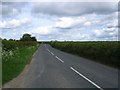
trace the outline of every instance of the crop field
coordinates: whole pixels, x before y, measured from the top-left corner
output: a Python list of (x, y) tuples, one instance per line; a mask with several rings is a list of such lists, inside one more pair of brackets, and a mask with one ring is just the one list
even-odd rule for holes
[(40, 45), (36, 42), (32, 41), (23, 41), (25, 42), (19, 41), (14, 41), (6, 40), (2, 40), (2, 50), (3, 48), (2, 53), (2, 84), (4, 84), (18, 75), (19, 75), (19, 74), (23, 69), (25, 66), (29, 61), (34, 52), (36, 51), (39, 46)]
[(82, 42), (59, 42), (55, 41), (57, 42), (50, 42), (48, 43), (52, 45), (51, 46), (60, 50), (63, 51), (77, 55), (83, 57), (87, 58), (91, 60), (105, 64), (116, 68), (120, 68), (120, 61), (119, 56), (120, 52), (119, 54), (120, 47), (119, 42), (115, 41), (98, 41)]

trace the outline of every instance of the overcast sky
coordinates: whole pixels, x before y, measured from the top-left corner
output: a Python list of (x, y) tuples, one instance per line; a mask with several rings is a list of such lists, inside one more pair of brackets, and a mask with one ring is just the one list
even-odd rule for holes
[(59, 41), (67, 40), (72, 41), (70, 40), (79, 41), (88, 41), (113, 40), (117, 40), (117, 34), (118, 28), (117, 30), (118, 24), (118, 3), (108, 2), (97, 2), (99, 3), (91, 2), (60, 2), (62, 3), (54, 2), (6, 2), (2, 2), (0, 5), (1, 11), (0, 16), (3, 18), (0, 18), (0, 29), (2, 29), (2, 33), (0, 33), (0, 37), (8, 39), (12, 38), (13, 39), (19, 39), (24, 33), (28, 33), (35, 37), (39, 40), (43, 41), (45, 40), (49, 41), (54, 40), (61, 40)]

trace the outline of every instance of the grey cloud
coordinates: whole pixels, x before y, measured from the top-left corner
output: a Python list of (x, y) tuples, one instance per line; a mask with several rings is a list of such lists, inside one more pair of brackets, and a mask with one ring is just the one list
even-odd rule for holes
[(52, 27), (54, 28), (61, 31), (63, 30), (65, 32), (67, 30), (74, 29), (75, 26), (72, 26), (72, 25), (68, 27), (56, 26), (58, 27)]
[(117, 33), (117, 28), (105, 28), (101, 30), (94, 30), (94, 32), (92, 34), (93, 37), (91, 38), (95, 38), (97, 40), (117, 40), (117, 36), (118, 38)]
[(67, 2), (55, 3), (56, 2), (50, 3), (43, 2), (41, 3), (33, 3), (32, 6), (32, 13), (35, 15), (39, 15), (44, 14), (48, 15), (63, 16), (77, 16), (85, 14), (89, 14), (93, 13), (98, 14), (109, 14), (113, 12), (117, 11), (117, 3), (103, 2), (96, 2), (98, 3), (92, 2), (69, 2), (65, 3)]
[(0, 16), (4, 17), (8, 17), (18, 15), (21, 11), (22, 7), (26, 4), (23, 2), (2, 2), (0, 5), (0, 9), (1, 7), (0, 12)]

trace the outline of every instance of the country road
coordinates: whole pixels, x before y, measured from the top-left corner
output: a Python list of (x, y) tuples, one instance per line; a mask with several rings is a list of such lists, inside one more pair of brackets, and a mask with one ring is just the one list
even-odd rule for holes
[(46, 44), (42, 44), (36, 52), (33, 57), (30, 63), (31, 64), (28, 64), (24, 70), (19, 76), (8, 83), (3, 87), (8, 88), (97, 88), (101, 90), (102, 90), (105, 88), (118, 88), (118, 70), (95, 62), (88, 60), (84, 58), (80, 57), (70, 54), (66, 53), (51, 47), (50, 45)]

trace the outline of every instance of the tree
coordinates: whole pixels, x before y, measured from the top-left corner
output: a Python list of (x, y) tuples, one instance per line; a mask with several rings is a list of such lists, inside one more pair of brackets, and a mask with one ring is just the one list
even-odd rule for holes
[(31, 37), (31, 35), (26, 33), (27, 34), (24, 34), (20, 40), (21, 41), (37, 41), (35, 37)]
[(11, 41), (13, 41), (13, 39), (8, 39)]
[(31, 37), (32, 41), (37, 41), (35, 37)]

